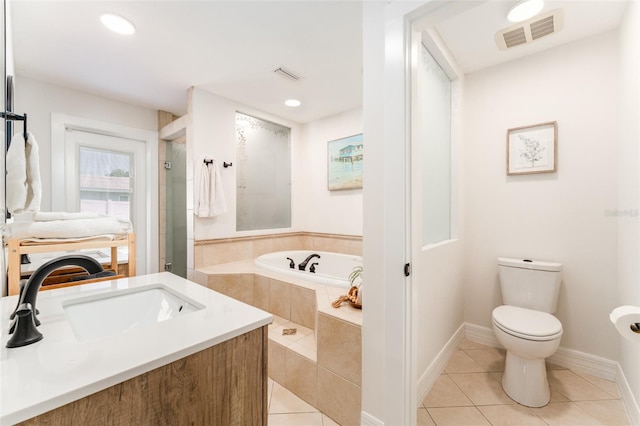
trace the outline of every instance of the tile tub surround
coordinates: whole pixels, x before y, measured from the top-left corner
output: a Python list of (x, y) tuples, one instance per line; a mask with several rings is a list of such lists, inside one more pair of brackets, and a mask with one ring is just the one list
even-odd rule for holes
[(254, 259), (263, 254), (280, 251), (291, 250), (310, 250), (325, 251), (357, 255), (362, 256), (362, 237), (345, 235), (302, 232), (291, 232), (279, 234), (206, 240), (197, 240), (194, 244), (194, 268), (199, 269), (210, 266), (245, 260)]
[[(17, 296), (4, 297), (0, 302), (0, 315), (4, 320), (0, 351), (0, 390), (0, 424), (13, 424), (61, 406), (191, 355), (272, 322), (272, 315), (205, 288), (169, 273), (159, 273), (41, 292), (38, 297), (38, 307), (42, 324), (39, 329), (44, 335), (44, 339), (34, 344), (19, 348), (9, 349), (5, 347), (8, 338), (6, 318), (16, 305)], [(78, 343), (63, 311), (62, 301), (157, 283), (162, 283), (177, 292), (204, 305), (203, 309), (148, 327), (140, 328), (92, 342)]]
[[(346, 293), (347, 289), (318, 285), (260, 269), (249, 260), (205, 268), (195, 271), (195, 281), (243, 301), (266, 310), (274, 314), (274, 321), (269, 327), (269, 377), (343, 426), (360, 424), (361, 395), (361, 311), (345, 304), (338, 309), (332, 307), (331, 302)], [(284, 328), (297, 328), (296, 335), (281, 335)]]

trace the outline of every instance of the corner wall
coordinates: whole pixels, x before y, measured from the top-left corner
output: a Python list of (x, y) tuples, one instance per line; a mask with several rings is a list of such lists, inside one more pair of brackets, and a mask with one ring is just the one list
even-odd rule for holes
[[(310, 232), (317, 232), (350, 235), (362, 235), (362, 220), (363, 215), (362, 200), (362, 189), (356, 189), (336, 191), (329, 191), (327, 179), (327, 142), (362, 133), (362, 108), (341, 113), (327, 118), (307, 123), (302, 126), (302, 143), (297, 151), (299, 156), (294, 160), (305, 166), (297, 176), (304, 183), (298, 186), (301, 190), (292, 201), (300, 213), (300, 225), (302, 230)], [(366, 138), (365, 140), (365, 159), (366, 157)]]
[[(40, 167), (42, 179), (42, 192), (41, 211), (51, 211), (51, 175), (52, 171), (51, 156), (51, 113), (61, 113), (73, 116), (157, 132), (157, 113), (153, 110), (136, 106), (43, 82), (18, 75), (15, 82), (15, 97), (14, 110), (21, 113), (28, 112), (28, 130), (33, 133), (39, 145)], [(16, 129), (21, 129), (22, 123), (16, 123)]]
[[(638, 262), (640, 255), (640, 231), (638, 210), (640, 202), (640, 175), (639, 171), (640, 155), (639, 143), (640, 137), (640, 126), (638, 118), (640, 114), (640, 5), (636, 2), (629, 2), (620, 31), (620, 71), (619, 78), (620, 108), (620, 134), (618, 188), (618, 210), (623, 211), (631, 211), (631, 215), (618, 218), (618, 275), (616, 304), (640, 306), (640, 266)], [(640, 423), (640, 366), (638, 362), (640, 350), (640, 342), (635, 343), (618, 336), (617, 341), (620, 353), (619, 363), (633, 396), (625, 398), (633, 423)]]
[[(617, 249), (617, 220), (609, 214), (617, 207), (618, 166), (618, 53), (617, 32), (610, 32), (467, 75), (465, 84), (464, 125), (465, 213), (467, 243), (465, 247), (465, 322), (492, 328), (491, 311), (501, 303), (496, 261), (498, 256), (558, 261), (564, 264), (563, 280), (556, 314), (565, 328), (561, 346), (608, 359), (617, 360), (617, 338), (607, 316), (616, 303)], [(506, 131), (510, 128), (535, 124), (550, 121), (558, 121), (558, 169), (556, 173), (515, 176), (506, 176)]]

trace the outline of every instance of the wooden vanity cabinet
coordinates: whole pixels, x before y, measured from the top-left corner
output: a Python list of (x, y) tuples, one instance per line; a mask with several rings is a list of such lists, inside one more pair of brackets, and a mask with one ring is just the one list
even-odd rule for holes
[(25, 421), (21, 425), (219, 425), (267, 425), (267, 342), (268, 332), (267, 325), (259, 328), (128, 380)]

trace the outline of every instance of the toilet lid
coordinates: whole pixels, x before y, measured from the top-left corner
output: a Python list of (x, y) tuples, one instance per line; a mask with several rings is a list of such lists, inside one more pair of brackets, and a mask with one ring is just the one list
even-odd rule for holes
[(512, 334), (535, 340), (538, 338), (546, 338), (554, 336), (562, 332), (562, 325), (556, 317), (548, 313), (513, 306), (503, 305), (494, 309), (493, 314), (493, 319), (496, 324), (506, 332)]

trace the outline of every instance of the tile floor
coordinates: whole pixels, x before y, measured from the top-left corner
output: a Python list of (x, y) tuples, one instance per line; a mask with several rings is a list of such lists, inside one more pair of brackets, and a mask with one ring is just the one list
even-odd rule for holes
[[(531, 408), (520, 405), (511, 400), (503, 391), (500, 382), (504, 365), (505, 351), (464, 340), (455, 352), (444, 371), (418, 409), (418, 426), (438, 425), (467, 426), (473, 425), (562, 426), (585, 426), (592, 425), (625, 426), (630, 425), (615, 382), (548, 364), (548, 377), (551, 389), (551, 402), (545, 407)], [(336, 426), (335, 422), (269, 378), (269, 426)]]
[(502, 390), (501, 379), (504, 368), (505, 351), (464, 340), (453, 355), (444, 372), (436, 382), (418, 410), (418, 426), (435, 425), (526, 425), (575, 426), (598, 425), (623, 426), (629, 425), (616, 383), (593, 376), (548, 364), (548, 377), (551, 389), (551, 401), (547, 406), (539, 408), (531, 408), (520, 405), (511, 400)]

